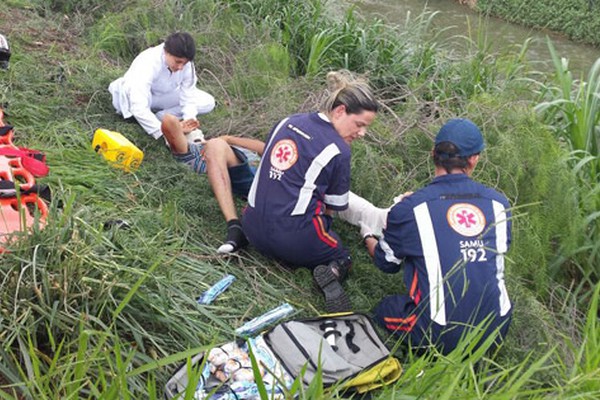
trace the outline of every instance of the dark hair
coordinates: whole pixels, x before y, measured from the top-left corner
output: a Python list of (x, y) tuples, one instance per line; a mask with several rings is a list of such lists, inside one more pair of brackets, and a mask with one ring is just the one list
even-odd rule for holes
[(335, 72), (328, 72), (327, 77), (329, 95), (325, 100), (321, 107), (321, 112), (328, 113), (340, 105), (346, 105), (346, 114), (358, 114), (365, 110), (374, 112), (378, 112), (379, 106), (368, 84), (364, 79), (356, 78), (348, 71), (342, 70)]
[(196, 48), (194, 40), (190, 34), (186, 32), (177, 32), (168, 36), (165, 42), (164, 49), (170, 54), (176, 57), (184, 58), (190, 61), (193, 61), (196, 53)]
[(433, 152), (433, 160), (435, 165), (444, 168), (446, 172), (450, 174), (452, 170), (457, 169), (464, 170), (468, 165), (468, 158), (471, 156), (459, 156), (459, 150), (457, 146), (450, 142), (441, 142), (435, 145)]

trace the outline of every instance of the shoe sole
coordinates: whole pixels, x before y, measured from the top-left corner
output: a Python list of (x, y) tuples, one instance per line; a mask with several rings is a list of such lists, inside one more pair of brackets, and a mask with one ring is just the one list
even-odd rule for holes
[(351, 311), (352, 309), (351, 303), (339, 281), (329, 266), (325, 265), (318, 265), (313, 272), (313, 276), (317, 285), (323, 293), (325, 297), (325, 305), (327, 312), (331, 313), (346, 312)]

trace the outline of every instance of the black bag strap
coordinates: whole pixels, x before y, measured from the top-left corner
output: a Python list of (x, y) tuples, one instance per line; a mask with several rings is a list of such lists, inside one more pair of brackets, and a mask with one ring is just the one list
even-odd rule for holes
[(356, 345), (353, 341), (356, 334), (355, 332), (354, 323), (353, 325), (351, 321), (345, 321), (346, 325), (347, 326), (349, 330), (345, 337), (346, 343), (348, 347), (352, 352), (356, 354), (360, 351), (360, 347)]
[(7, 125), (0, 127), (0, 136), (4, 136), (8, 134), (9, 132), (13, 130), (13, 126)]
[[(339, 347), (335, 344), (337, 339), (337, 338), (342, 336), (341, 332), (337, 328), (337, 323), (332, 320), (327, 320), (319, 325), (320, 330), (324, 332), (323, 336), (328, 342), (333, 350), (337, 352)], [(335, 336), (331, 339), (328, 339), (331, 335)]]
[[(41, 184), (34, 184), (28, 189), (24, 189), (20, 188), (19, 190), (21, 194), (29, 194), (34, 193), (49, 203), (51, 200), (51, 191), (48, 185)], [(16, 197), (17, 191), (15, 183), (11, 181), (4, 180), (0, 180), (0, 198), (9, 198)]]

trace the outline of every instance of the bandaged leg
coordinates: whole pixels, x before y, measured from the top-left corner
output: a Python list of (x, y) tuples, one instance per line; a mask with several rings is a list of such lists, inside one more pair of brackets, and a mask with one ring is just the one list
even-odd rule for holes
[(360, 227), (362, 225), (369, 227), (373, 234), (380, 236), (385, 225), (389, 208), (380, 208), (375, 206), (365, 199), (351, 192), (349, 194), (349, 205), (346, 210), (338, 212), (337, 215), (342, 219), (352, 224)]

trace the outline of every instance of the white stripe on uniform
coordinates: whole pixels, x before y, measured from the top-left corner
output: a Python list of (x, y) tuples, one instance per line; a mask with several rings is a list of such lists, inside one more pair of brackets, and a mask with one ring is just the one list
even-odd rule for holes
[(349, 202), (349, 192), (344, 193), (346, 194), (338, 195), (327, 195), (327, 193), (324, 197), (324, 202), (329, 205), (336, 206), (343, 206), (348, 204)]
[(422, 203), (414, 208), (413, 212), (415, 216), (421, 242), (429, 284), (430, 308), (430, 319), (441, 325), (446, 325), (446, 319), (444, 297), (445, 297), (444, 290), (441, 266), (436, 239), (432, 222), (427, 203)]
[(504, 280), (504, 272), (505, 268), (504, 263), (504, 255), (508, 248), (508, 228), (506, 211), (503, 205), (496, 201), (492, 201), (493, 209), (495, 217), (496, 246), (498, 253), (496, 256), (496, 261), (497, 275), (496, 273), (497, 282), (500, 294), (499, 300), (500, 308), (500, 315), (505, 316), (510, 311), (511, 306)]
[(379, 239), (379, 244), (385, 255), (385, 260), (390, 263), (395, 263), (393, 264), (401, 265), (400, 264), (402, 260), (397, 258), (394, 253), (390, 246), (385, 240), (385, 236), (382, 236), (380, 240)]
[[(251, 207), (255, 207), (256, 192), (259, 180), (260, 172), (262, 168), (264, 157), (261, 157), (261, 160), (255, 174), (248, 196), (248, 205)], [(284, 119), (278, 124), (274, 130), (272, 135), (269, 141), (265, 146), (263, 156), (267, 154), (267, 150), (273, 142), (277, 134), (286, 121), (290, 118), (289, 117)]]
[(315, 157), (305, 174), (305, 181), (303, 186), (300, 190), (297, 202), (295, 207), (291, 214), (292, 216), (297, 215), (304, 215), (306, 212), (312, 198), (313, 191), (316, 187), (315, 182), (322, 171), (334, 157), (340, 153), (340, 151), (336, 144), (331, 143), (321, 151), (321, 153)]

